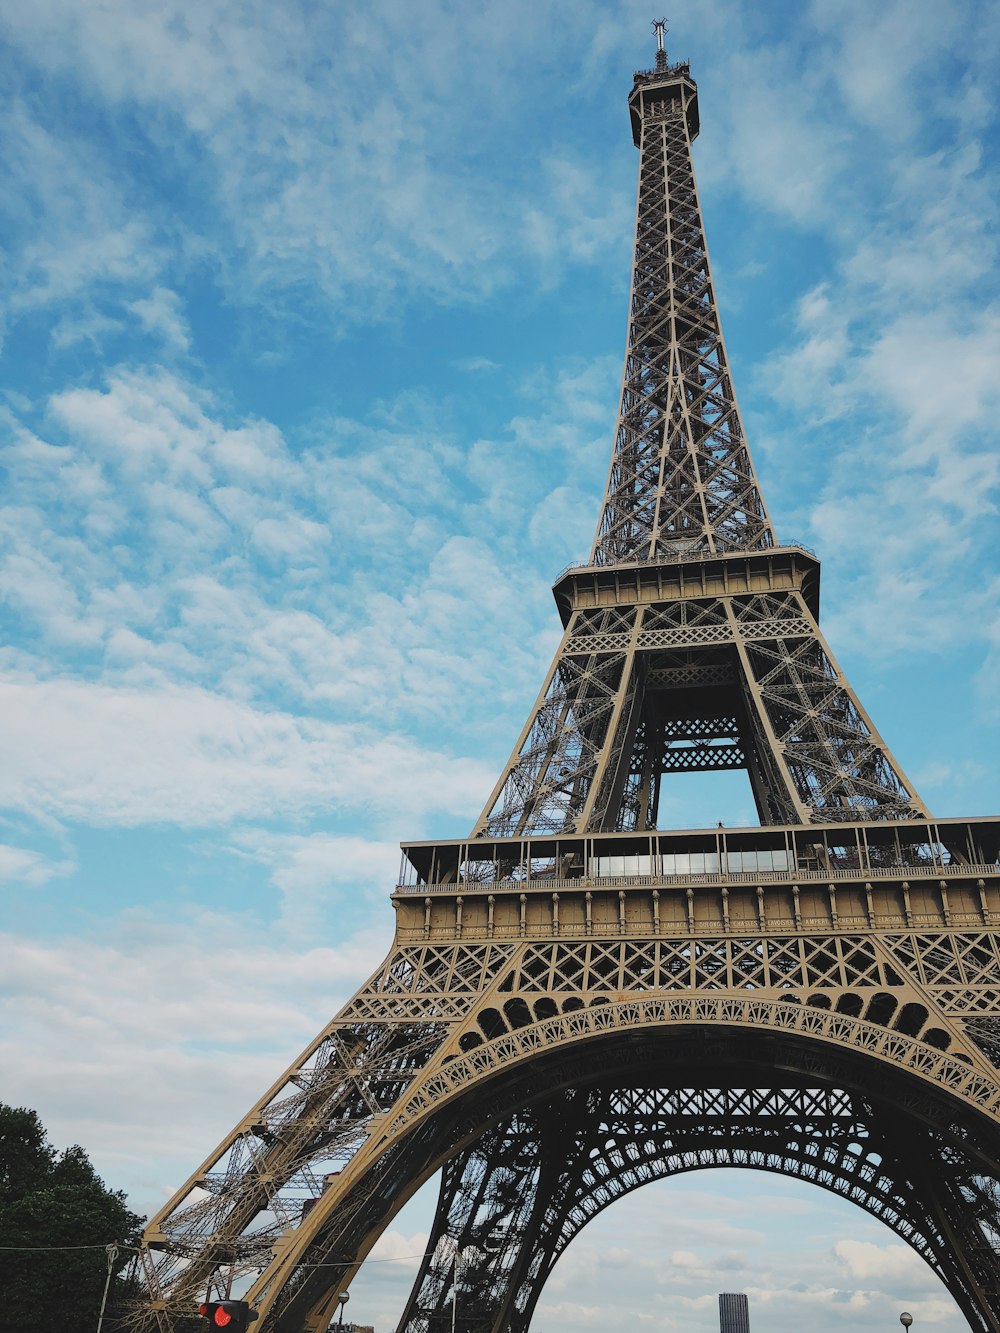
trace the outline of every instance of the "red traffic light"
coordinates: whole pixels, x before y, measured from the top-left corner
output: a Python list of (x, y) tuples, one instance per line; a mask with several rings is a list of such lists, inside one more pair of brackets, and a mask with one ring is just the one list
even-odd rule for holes
[(208, 1320), (211, 1325), (218, 1328), (228, 1328), (231, 1333), (246, 1333), (248, 1326), (259, 1318), (257, 1311), (252, 1309), (247, 1302), (239, 1300), (203, 1302), (199, 1307), (199, 1314)]

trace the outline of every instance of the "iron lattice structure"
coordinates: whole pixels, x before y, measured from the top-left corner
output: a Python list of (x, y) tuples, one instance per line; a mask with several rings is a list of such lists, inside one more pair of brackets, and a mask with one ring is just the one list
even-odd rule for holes
[[(623, 1194), (651, 1180), (720, 1164), (782, 1172), (838, 1193), (878, 1217), (923, 1255), (980, 1333), (1000, 1333), (1000, 819), (933, 821), (858, 701), (818, 630), (819, 562), (803, 547), (777, 544), (743, 434), (722, 338), (690, 153), (698, 125), (697, 91), (687, 64), (670, 64), (661, 47), (654, 70), (637, 74), (629, 105), (640, 162), (629, 328), (621, 405), (607, 489), (590, 563), (566, 572), (554, 589), (565, 632), (538, 700), (471, 837), (460, 841), (405, 845), (392, 950), (373, 976), (148, 1226), (141, 1255), (151, 1298), (136, 1319), (158, 1333), (184, 1328), (206, 1286), (234, 1276), (248, 1285), (264, 1333), (325, 1329), (367, 1252), (412, 1192), (439, 1170), (442, 1184), (429, 1250), (398, 1327), (404, 1333), (460, 1328), (463, 1333), (523, 1333), (557, 1258), (588, 1220)], [(748, 771), (761, 827), (666, 832), (659, 798), (665, 775), (732, 768)]]

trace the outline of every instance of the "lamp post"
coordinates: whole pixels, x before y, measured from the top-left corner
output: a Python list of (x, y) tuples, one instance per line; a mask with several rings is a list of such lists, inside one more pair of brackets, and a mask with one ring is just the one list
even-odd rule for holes
[(913, 1317), (909, 1312), (903, 1311), (899, 1317), (899, 1322), (904, 1328), (909, 1329), (913, 1322)]
[(349, 1295), (347, 1292), (343, 1292), (338, 1295), (338, 1301), (340, 1306), (338, 1324), (338, 1328), (343, 1326), (344, 1313), (344, 1309), (349, 1299)]

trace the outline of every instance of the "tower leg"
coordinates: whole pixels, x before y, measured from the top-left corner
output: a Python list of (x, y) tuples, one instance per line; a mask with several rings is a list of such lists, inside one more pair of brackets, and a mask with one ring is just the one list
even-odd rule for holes
[(454, 1327), (462, 1333), (487, 1333), (500, 1326), (511, 1295), (522, 1279), (525, 1253), (537, 1228), (540, 1182), (552, 1172), (553, 1146), (540, 1118), (532, 1112), (519, 1112), (485, 1132), (478, 1142), (452, 1158), (443, 1169), (439, 1198), (427, 1251), (397, 1333), (433, 1333)]

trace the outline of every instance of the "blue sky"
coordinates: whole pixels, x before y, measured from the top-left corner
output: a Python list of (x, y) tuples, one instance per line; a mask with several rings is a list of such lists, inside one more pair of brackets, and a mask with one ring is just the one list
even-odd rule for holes
[[(398, 840), (466, 833), (508, 753), (557, 641), (550, 580), (589, 551), (611, 444), (624, 334), (636, 162), (625, 104), (633, 69), (651, 63), (650, 11), (633, 2), (305, 3), (36, 0), (9, 8), (2, 22), (3, 250), (0, 542), (0, 882), (4, 931), (0, 1098), (38, 1107), (58, 1144), (79, 1140), (143, 1211), (153, 1210), (370, 971), (389, 945)], [(824, 560), (823, 625), (849, 677), (920, 792), (940, 816), (998, 812), (998, 481), (997, 97), (1000, 13), (984, 0), (773, 0), (677, 0), (667, 43), (699, 79), (703, 128), (695, 158), (733, 372), (758, 468), (779, 535), (814, 547)], [(719, 1283), (749, 1290), (772, 1333), (887, 1328), (905, 1302), (923, 1324), (956, 1333), (964, 1323), (917, 1260), (855, 1209), (786, 1182), (717, 1172), (642, 1191), (595, 1222), (564, 1259), (535, 1322), (542, 1333), (588, 1327), (712, 1330)], [(389, 1329), (412, 1265), (385, 1263), (356, 1288), (350, 1312)], [(679, 823), (750, 817), (743, 787), (681, 798)], [(419, 1251), (428, 1208), (418, 1200), (382, 1245), (383, 1258)]]

